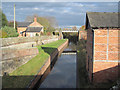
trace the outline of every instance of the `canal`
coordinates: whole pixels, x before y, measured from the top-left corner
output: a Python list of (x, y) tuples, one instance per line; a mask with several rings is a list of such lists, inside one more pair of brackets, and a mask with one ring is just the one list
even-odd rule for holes
[[(59, 56), (54, 65), (52, 68), (53, 69), (48, 69), (46, 73), (45, 77), (41, 84), (40, 83), (39, 88), (38, 90), (41, 88), (76, 88), (76, 54), (61, 54), (61, 56)], [(69, 49), (69, 51), (76, 50), (76, 45), (74, 43), (70, 42), (69, 45), (64, 51), (68, 51)]]

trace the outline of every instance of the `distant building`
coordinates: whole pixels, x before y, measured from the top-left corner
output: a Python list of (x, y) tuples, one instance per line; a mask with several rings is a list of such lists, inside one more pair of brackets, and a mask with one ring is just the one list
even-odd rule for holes
[(37, 22), (37, 18), (35, 16), (34, 18), (34, 22), (18, 22), (17, 30), (19, 34), (19, 37), (25, 36), (28, 37), (30, 36), (31, 37), (38, 35), (40, 36), (41, 35), (39, 34), (44, 32), (44, 28), (41, 24)]
[(118, 13), (113, 12), (87, 12), (86, 16), (86, 20), (87, 38), (87, 53), (86, 70), (87, 68), (89, 78), (91, 82), (93, 81), (95, 83), (108, 82), (113, 81), (119, 78), (117, 77), (120, 76), (119, 72), (120, 72), (119, 66), (118, 62), (120, 61), (120, 25), (118, 23)]

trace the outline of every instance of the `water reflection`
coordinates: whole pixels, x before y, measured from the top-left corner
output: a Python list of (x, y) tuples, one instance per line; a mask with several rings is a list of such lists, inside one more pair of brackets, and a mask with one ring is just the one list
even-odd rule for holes
[(52, 70), (40, 86), (39, 88), (76, 88), (76, 55), (61, 55), (54, 66)]

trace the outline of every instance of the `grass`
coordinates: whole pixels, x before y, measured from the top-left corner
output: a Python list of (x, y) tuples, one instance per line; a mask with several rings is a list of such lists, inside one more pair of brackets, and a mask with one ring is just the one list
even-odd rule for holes
[(47, 44), (39, 46), (37, 46), (38, 50), (39, 50), (39, 54), (33, 58), (25, 64), (17, 68), (16, 70), (9, 74), (9, 76), (3, 76), (3, 87), (11, 88), (15, 87), (20, 88), (22, 87), (23, 88), (27, 86), (29, 84), (30, 80), (32, 80), (34, 77), (38, 72), (47, 59), (53, 51), (54, 51), (62, 44), (67, 40), (65, 39), (61, 39), (63, 40), (60, 40)]
[(81, 88), (85, 88), (87, 86), (88, 82), (88, 78), (86, 68), (86, 40), (82, 39), (78, 42), (77, 49), (77, 53), (78, 51), (77, 56), (77, 60), (78, 58), (77, 63), (77, 64), (78, 72), (77, 70), (78, 74), (78, 87)]

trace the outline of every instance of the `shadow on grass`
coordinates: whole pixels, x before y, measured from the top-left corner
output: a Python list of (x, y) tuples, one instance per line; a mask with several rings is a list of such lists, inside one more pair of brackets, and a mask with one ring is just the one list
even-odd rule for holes
[[(34, 76), (36, 75), (28, 75), (18, 76), (14, 76), (4, 75), (2, 78), (2, 86), (3, 90), (7, 88), (8, 89), (18, 89), (22, 88), (27, 89), (27, 88), (32, 86), (34, 88), (39, 88), (39, 87), (44, 80), (50, 72), (52, 69), (57, 60), (60, 53), (57, 48), (46, 47), (42, 47), (42, 48), (44, 51), (45, 52), (49, 54), (50, 56), (50, 64), (45, 71), (45, 72), (40, 75)], [(39, 72), (41, 70), (38, 70), (38, 74)], [(37, 77), (39, 79), (34, 79)], [(42, 68), (44, 69), (43, 65)], [(33, 79), (33, 83), (32, 81)]]

